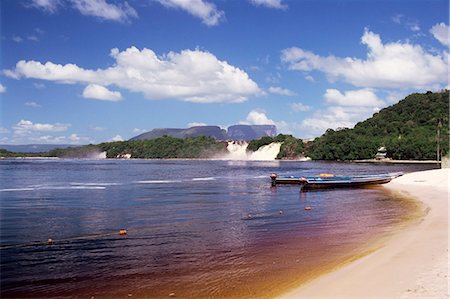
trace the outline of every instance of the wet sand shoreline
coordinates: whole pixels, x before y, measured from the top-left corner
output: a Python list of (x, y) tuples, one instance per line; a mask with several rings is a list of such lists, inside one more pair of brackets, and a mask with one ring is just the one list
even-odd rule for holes
[(280, 298), (404, 298), (448, 298), (448, 189), (449, 169), (438, 169), (436, 170), (424, 171), (407, 174), (385, 185), (386, 188), (404, 193), (414, 197), (426, 206), (427, 212), (419, 223), (412, 224), (384, 242), (382, 248), (335, 271), (324, 275), (306, 284), (300, 286), (284, 294)]

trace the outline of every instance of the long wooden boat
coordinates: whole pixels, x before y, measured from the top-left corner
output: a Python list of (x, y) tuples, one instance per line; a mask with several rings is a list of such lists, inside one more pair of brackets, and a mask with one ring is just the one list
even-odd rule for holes
[(275, 174), (271, 174), (272, 185), (275, 186), (279, 184), (296, 184), (301, 186), (303, 190), (325, 188), (354, 187), (388, 183), (394, 178), (395, 178), (404, 174), (399, 172), (400, 173), (394, 173), (371, 175), (347, 176), (338, 176), (330, 174), (322, 174), (318, 176), (279, 176)]

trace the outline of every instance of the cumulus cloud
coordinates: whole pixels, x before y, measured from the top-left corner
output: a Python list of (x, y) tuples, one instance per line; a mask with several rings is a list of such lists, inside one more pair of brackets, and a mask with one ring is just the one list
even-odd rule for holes
[(430, 29), (430, 33), (442, 44), (448, 47), (450, 47), (450, 27), (444, 23), (439, 23), (435, 25)]
[(140, 134), (143, 133), (147, 132), (148, 130), (145, 129), (133, 128), (132, 133)]
[(124, 22), (129, 20), (132, 18), (137, 18), (138, 16), (136, 10), (127, 3), (126, 1), (122, 3), (114, 4), (107, 3), (105, 0), (71, 0), (73, 7), (77, 10), (82, 14), (88, 16), (93, 16), (103, 20), (108, 20), (113, 21)]
[(203, 0), (159, 0), (160, 3), (166, 7), (182, 9), (183, 10), (198, 18), (202, 19), (202, 22), (208, 26), (218, 25), (224, 17), (224, 12), (217, 9), (214, 4)]
[(341, 79), (356, 86), (363, 87), (402, 88), (414, 87), (421, 88), (441, 84), (447, 81), (447, 55), (443, 53), (433, 54), (424, 50), (421, 46), (401, 42), (383, 43), (379, 35), (371, 32), (366, 29), (361, 39), (361, 43), (367, 46), (368, 50), (366, 59), (362, 59), (349, 57), (321, 56), (310, 51), (295, 47), (282, 50), (281, 60), (292, 70), (307, 71), (317, 70), (326, 74), (331, 81)]
[(109, 90), (105, 87), (100, 85), (94, 84), (89, 84), (84, 90), (82, 96), (85, 98), (96, 99), (100, 100), (113, 101), (118, 101), (122, 99), (121, 93), (116, 91), (111, 91)]
[(0, 93), (2, 93), (6, 92), (6, 87), (4, 85), (0, 84)]
[(268, 118), (264, 112), (256, 110), (251, 110), (247, 116), (245, 121), (241, 121), (240, 124), (257, 125), (274, 125), (275, 123), (274, 121)]
[(312, 136), (318, 136), (324, 133), (327, 129), (352, 128), (358, 122), (364, 119), (371, 117), (375, 112), (380, 111), (376, 108), (359, 106), (351, 107), (335, 106), (331, 106), (325, 109), (316, 111), (312, 116), (304, 119), (300, 126)]
[(287, 5), (282, 3), (282, 0), (250, 0), (251, 3), (256, 6), (262, 6), (270, 8), (281, 9), (287, 9), (288, 7)]
[(357, 106), (378, 107), (386, 105), (382, 100), (378, 99), (377, 95), (373, 91), (369, 89), (352, 90), (342, 93), (338, 90), (334, 89), (327, 89), (324, 97), (326, 102), (342, 106)]
[(379, 99), (374, 90), (368, 89), (353, 90), (341, 92), (341, 91), (334, 89), (327, 89), (323, 97), (326, 102), (330, 105), (325, 109), (316, 110), (312, 115), (304, 119), (301, 124), (302, 129), (309, 132), (313, 136), (317, 136), (323, 134), (327, 129), (352, 128), (357, 123), (372, 116), (374, 113), (379, 111), (382, 107), (387, 106), (385, 102)]
[(114, 136), (114, 137), (110, 139), (110, 141), (115, 142), (119, 141), (123, 141), (125, 140), (121, 137), (123, 136), (118, 135)]
[(275, 94), (287, 96), (295, 96), (296, 94), (288, 89), (283, 88), (279, 87), (275, 87), (271, 86), (273, 87), (269, 87), (269, 92)]
[(117, 49), (111, 49), (111, 55), (117, 62), (110, 68), (93, 70), (81, 68), (75, 64), (67, 64), (63, 65), (50, 62), (43, 63), (36, 61), (28, 61), (22, 60), (17, 63), (14, 69), (2, 71), (6, 76), (17, 79), (30, 78), (52, 81), (63, 84), (95, 84), (105, 87), (112, 85), (134, 92), (142, 93), (149, 99), (177, 99), (185, 101), (202, 103), (223, 102), (245, 102), (249, 96), (257, 96), (263, 93), (255, 82), (249, 78), (248, 74), (242, 70), (218, 59), (211, 53), (198, 50), (184, 50), (179, 53), (171, 52), (159, 57), (150, 49), (139, 50), (133, 46), (121, 52)]
[(311, 110), (311, 107), (302, 103), (298, 102), (299, 103), (291, 103), (290, 106), (293, 111), (298, 112), (305, 112)]
[(70, 125), (71, 124), (65, 124), (57, 123), (53, 124), (37, 123), (33, 123), (32, 121), (26, 120), (20, 120), (14, 127), (13, 125), (14, 134), (17, 135), (24, 135), (29, 134), (33, 132), (59, 132), (66, 131)]

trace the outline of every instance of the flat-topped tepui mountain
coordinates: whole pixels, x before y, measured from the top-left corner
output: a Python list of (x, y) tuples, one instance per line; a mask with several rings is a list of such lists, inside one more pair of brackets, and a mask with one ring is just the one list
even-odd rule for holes
[(131, 138), (130, 140), (145, 140), (152, 139), (164, 136), (169, 136), (179, 138), (183, 138), (203, 136), (211, 137), (217, 140), (252, 140), (267, 136), (272, 137), (276, 136), (277, 133), (276, 126), (272, 125), (235, 125), (228, 127), (228, 130), (221, 129), (219, 126), (196, 126), (184, 129), (176, 128), (158, 128)]

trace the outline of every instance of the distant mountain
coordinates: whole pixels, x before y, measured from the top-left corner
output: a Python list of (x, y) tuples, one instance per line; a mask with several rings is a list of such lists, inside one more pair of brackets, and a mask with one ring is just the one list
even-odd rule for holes
[(38, 144), (16, 145), (12, 145), (0, 144), (0, 149), (4, 149), (11, 152), (30, 153), (47, 152), (54, 149), (58, 148), (79, 147), (80, 145), (58, 144)]
[(163, 128), (155, 129), (132, 138), (129, 140), (145, 140), (152, 139), (164, 136), (169, 136), (177, 138), (182, 138), (203, 136), (212, 137), (218, 140), (252, 140), (267, 136), (271, 137), (275, 137), (277, 133), (275, 125), (233, 125), (228, 128), (228, 132), (225, 130), (217, 126), (196, 126), (185, 129), (171, 128)]
[(277, 134), (276, 126), (272, 125), (234, 125), (229, 127), (228, 128), (228, 139), (235, 140), (251, 140), (258, 139), (262, 137), (275, 137)]
[(169, 136), (177, 138), (183, 138), (192, 137), (205, 136), (212, 137), (218, 140), (223, 140), (227, 139), (226, 131), (217, 126), (196, 126), (185, 129), (169, 128), (165, 128), (153, 129), (152, 131), (141, 134), (130, 139), (131, 140), (143, 140), (152, 139), (164, 136)]

